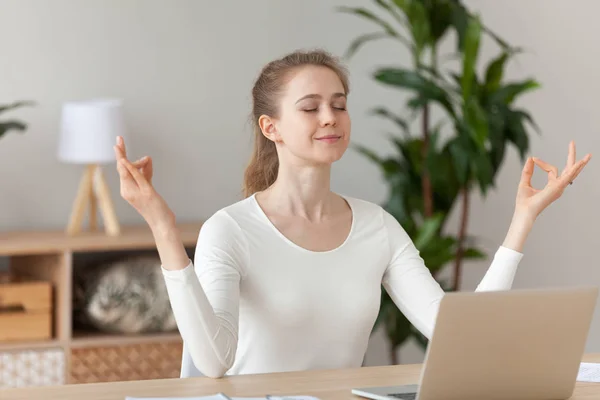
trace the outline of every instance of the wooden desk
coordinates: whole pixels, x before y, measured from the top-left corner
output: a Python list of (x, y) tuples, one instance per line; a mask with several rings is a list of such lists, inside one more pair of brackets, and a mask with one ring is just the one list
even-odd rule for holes
[[(266, 394), (281, 395), (312, 395), (324, 400), (349, 400), (358, 398), (350, 393), (351, 388), (359, 386), (371, 386), (417, 383), (421, 365), (400, 365), (398, 366), (367, 367), (355, 369), (300, 372), (236, 376), (219, 379), (203, 378), (173, 379), (70, 385), (40, 388), (8, 389), (0, 390), (0, 400), (46, 400), (50, 399), (73, 400), (124, 400), (125, 396), (152, 397), (162, 397), (177, 396), (186, 397), (208, 395), (223, 392), (230, 396), (251, 397), (260, 397)], [(600, 398), (600, 383), (578, 383), (572, 400), (588, 400)], [(585, 355), (583, 362), (600, 362), (600, 354)]]

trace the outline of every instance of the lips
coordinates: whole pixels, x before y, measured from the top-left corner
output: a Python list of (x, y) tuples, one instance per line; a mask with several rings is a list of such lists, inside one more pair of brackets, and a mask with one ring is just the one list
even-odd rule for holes
[(325, 136), (318, 138), (315, 139), (318, 140), (323, 140), (328, 141), (333, 140), (337, 140), (341, 138), (341, 136), (335, 135), (327, 135), (329, 136)]

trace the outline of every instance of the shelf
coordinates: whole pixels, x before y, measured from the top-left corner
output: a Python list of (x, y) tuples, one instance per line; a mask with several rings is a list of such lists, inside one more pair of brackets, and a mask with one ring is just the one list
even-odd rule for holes
[[(111, 334), (73, 327), (73, 282), (75, 269), (88, 263), (120, 256), (157, 251), (152, 232), (146, 224), (135, 225), (123, 225), (119, 236), (107, 236), (103, 230), (86, 231), (70, 237), (64, 230), (42, 230), (0, 231), (0, 262), (5, 255), (11, 278), (15, 279), (40, 280), (53, 283), (53, 338), (45, 340), (27, 340), (0, 342), (0, 369), (2, 369), (2, 360), (11, 367), (18, 364), (16, 360), (21, 352), (33, 351), (34, 357), (62, 357), (62, 371), (57, 371), (65, 383), (101, 382), (110, 379), (102, 371), (112, 360), (122, 358), (124, 367), (115, 371), (120, 380), (149, 379), (157, 370), (137, 370), (135, 364), (139, 358), (131, 356), (136, 354), (149, 365), (157, 363), (160, 376), (169, 377), (179, 377), (183, 340), (178, 332), (138, 334), (130, 335), (117, 333)], [(178, 223), (179, 232), (187, 252), (195, 248), (202, 221)], [(28, 366), (19, 367), (17, 378), (27, 380), (29, 376), (39, 376)], [(95, 365), (87, 362), (96, 359)], [(0, 387), (3, 381), (0, 375)]]
[[(65, 251), (80, 252), (146, 249), (154, 248), (155, 242), (153, 235), (147, 225), (138, 225), (134, 226), (121, 226), (121, 236), (107, 236), (103, 230), (93, 231), (86, 231), (74, 236), (67, 235), (64, 230), (20, 231), (0, 232), (0, 256), (8, 256), (42, 254), (61, 252)], [(202, 223), (198, 222), (191, 222), (178, 224), (184, 246), (195, 246)]]
[(94, 347), (136, 344), (156, 342), (164, 342), (181, 341), (181, 335), (177, 332), (154, 333), (134, 335), (116, 334), (112, 334), (93, 332), (74, 332), (70, 347), (73, 348)]
[(0, 352), (4, 351), (25, 350), (43, 349), (52, 348), (61, 348), (65, 346), (61, 341), (57, 340), (41, 340), (39, 341), (14, 341), (0, 342)]

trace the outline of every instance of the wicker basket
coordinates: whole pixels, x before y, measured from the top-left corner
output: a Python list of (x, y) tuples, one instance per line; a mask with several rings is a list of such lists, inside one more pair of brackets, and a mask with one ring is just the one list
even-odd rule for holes
[(65, 360), (63, 349), (45, 349), (43, 350), (29, 350), (0, 353), (0, 388), (57, 385), (65, 384), (64, 370)]
[(70, 378), (69, 383), (83, 383), (140, 380), (168, 378), (179, 378), (183, 345), (181, 341), (174, 342), (151, 343), (120, 345), (100, 347), (76, 348), (72, 349), (71, 357)]

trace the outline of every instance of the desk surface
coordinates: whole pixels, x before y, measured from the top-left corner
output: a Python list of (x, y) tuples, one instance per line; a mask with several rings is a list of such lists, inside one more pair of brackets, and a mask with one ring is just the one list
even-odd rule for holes
[[(50, 399), (73, 400), (124, 400), (125, 396), (148, 397), (162, 397), (176, 396), (185, 397), (211, 395), (222, 391), (230, 396), (251, 397), (260, 397), (266, 394), (279, 395), (312, 395), (324, 400), (346, 400), (357, 399), (350, 392), (351, 388), (359, 386), (380, 386), (417, 383), (421, 365), (410, 365), (386, 366), (339, 370), (315, 371), (236, 376), (219, 379), (203, 378), (173, 379), (70, 385), (38, 388), (0, 389), (0, 400), (46, 400)], [(572, 400), (588, 400), (600, 398), (600, 383), (588, 383), (578, 382)], [(583, 362), (600, 362), (600, 354), (589, 354), (584, 357)]]

